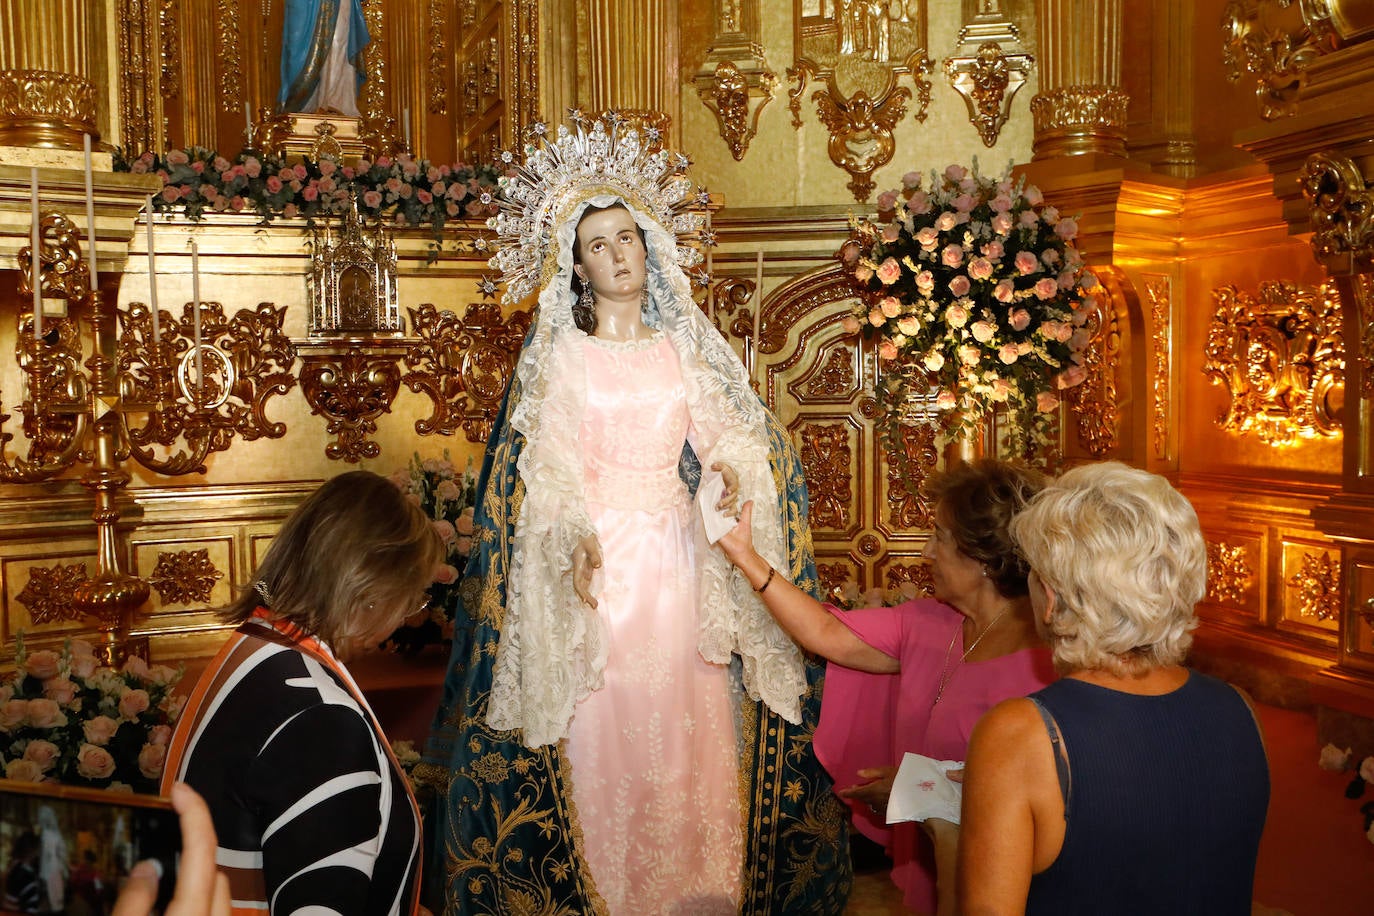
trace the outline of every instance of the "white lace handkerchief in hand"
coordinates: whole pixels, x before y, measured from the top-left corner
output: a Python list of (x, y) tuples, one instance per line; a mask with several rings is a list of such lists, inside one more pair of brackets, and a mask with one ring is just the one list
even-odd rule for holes
[(735, 527), (737, 519), (720, 511), (716, 507), (725, 494), (725, 483), (721, 472), (704, 470), (697, 491), (696, 500), (703, 521), (704, 531), (708, 543), (714, 544), (723, 536)]
[(962, 795), (962, 784), (951, 781), (945, 774), (949, 770), (961, 769), (964, 765), (962, 761), (938, 760), (912, 753), (905, 753), (895, 778), (887, 807), (886, 823), (890, 824), (907, 821), (923, 821), (932, 817), (938, 817), (956, 824), (960, 823), (960, 810)]

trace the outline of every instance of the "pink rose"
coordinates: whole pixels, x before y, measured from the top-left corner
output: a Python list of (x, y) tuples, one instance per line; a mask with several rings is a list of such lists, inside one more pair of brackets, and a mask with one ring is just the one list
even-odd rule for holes
[(964, 167), (958, 164), (950, 164), (944, 171), (944, 177), (951, 182), (960, 182), (968, 176), (968, 170)]
[(985, 257), (976, 257), (969, 263), (968, 270), (970, 277), (977, 280), (986, 280), (990, 278), (993, 272), (993, 264)]
[(445, 544), (451, 544), (456, 537), (456, 532), (454, 526), (446, 520), (440, 519), (435, 520), (431, 520), (431, 526)]
[(28, 701), (21, 699), (9, 699), (0, 706), (0, 731), (9, 732), (20, 726), (26, 721), (28, 713)]
[(439, 501), (448, 502), (459, 500), (462, 496), (462, 490), (456, 482), (451, 479), (445, 479), (440, 482), (435, 491), (435, 495)]
[(913, 316), (908, 315), (900, 318), (897, 323), (899, 331), (903, 334), (909, 336), (914, 336), (920, 331), (920, 321)]
[(93, 644), (86, 640), (78, 638), (72, 638), (67, 645), (68, 652), (71, 657), (82, 656), (91, 656), (95, 653)]
[(885, 242), (890, 244), (896, 241), (899, 237), (901, 229), (900, 224), (894, 222), (884, 226), (882, 233), (882, 237)]
[(884, 338), (879, 344), (878, 353), (879, 357), (884, 360), (895, 360), (898, 354), (896, 345), (889, 339)]
[(939, 232), (933, 227), (927, 226), (920, 229), (915, 236), (916, 240), (925, 250), (930, 251), (934, 250), (939, 240)]
[(267, 191), (271, 194), (275, 194), (281, 191), (283, 187), (283, 182), (277, 176), (273, 175), (268, 177), (265, 184)]
[(1059, 211), (1054, 206), (1044, 208), (1041, 212), (1041, 217), (1044, 222), (1048, 224), (1053, 225), (1060, 221)]
[(416, 192), (416, 196), (420, 203), (427, 206), (433, 202), (433, 195), (429, 192), (423, 189), (418, 189)]
[(366, 207), (375, 209), (380, 206), (382, 202), (382, 197), (381, 193), (375, 190), (369, 190), (363, 193), (363, 201)]
[(1057, 281), (1054, 278), (1044, 277), (1037, 281), (1033, 289), (1035, 295), (1042, 300), (1046, 300), (1054, 298), (1058, 295), (1059, 289)]
[(5, 778), (21, 782), (42, 782), (44, 778), (42, 768), (32, 760), (16, 759), (5, 762)]
[(229, 208), (236, 212), (242, 211), (246, 206), (246, 200), (241, 196), (235, 195), (229, 202)]
[(975, 339), (981, 343), (986, 343), (994, 337), (996, 332), (996, 325), (987, 320), (980, 320), (972, 324), (970, 329)]
[(1070, 270), (1065, 270), (1058, 275), (1057, 282), (1058, 288), (1062, 290), (1068, 290), (1074, 288), (1076, 280), (1074, 273)]
[(994, 215), (991, 221), (991, 226), (994, 232), (1000, 236), (1005, 236), (1009, 234), (1014, 224), (1011, 216), (1007, 213), (999, 213)]
[(948, 285), (951, 292), (954, 296), (959, 297), (966, 296), (969, 292), (971, 284), (967, 276), (961, 274), (954, 277)]
[(852, 241), (847, 241), (842, 246), (840, 250), (840, 258), (843, 264), (852, 268), (857, 262), (861, 253), (859, 245)]
[(1017, 344), (1013, 343), (1008, 343), (1001, 346), (998, 351), (998, 357), (1000, 361), (1007, 365), (1015, 364), (1019, 357), (1019, 350)]
[(90, 719), (83, 723), (83, 734), (88, 743), (100, 746), (105, 746), (118, 730), (119, 722), (108, 716), (100, 715)]
[(140, 773), (147, 779), (157, 779), (161, 777), (164, 767), (167, 749), (166, 745), (157, 745), (150, 743), (143, 746), (138, 756), (138, 765)]
[(385, 182), (385, 186), (388, 191), (392, 193), (399, 193), (401, 188), (403, 187), (403, 182), (398, 177), (392, 177)]
[(868, 320), (871, 326), (880, 327), (886, 322), (886, 318), (878, 308), (874, 308), (869, 311)]
[(1037, 412), (1046, 413), (1054, 411), (1059, 406), (1059, 399), (1053, 392), (1047, 391), (1037, 392), (1036, 405)]
[(25, 663), (25, 669), (27, 674), (39, 680), (48, 680), (57, 676), (61, 660), (59, 654), (51, 650), (40, 650), (29, 653)]
[(118, 702), (118, 712), (122, 718), (132, 720), (149, 708), (150, 704), (150, 698), (148, 692), (142, 689), (133, 689), (125, 692)]
[(877, 208), (880, 213), (886, 213), (894, 210), (896, 205), (897, 197), (897, 193), (894, 189), (880, 193), (877, 199)]
[(51, 678), (43, 682), (43, 691), (45, 697), (63, 706), (68, 706), (75, 700), (79, 687), (68, 678)]
[(318, 185), (321, 194), (331, 194), (337, 187), (336, 183), (332, 178), (324, 177), (319, 180)]
[(935, 282), (933, 274), (927, 270), (923, 270), (916, 275), (915, 282), (918, 289), (922, 294), (928, 296), (934, 288)]
[(1013, 204), (1008, 192), (1000, 192), (994, 197), (990, 203), (990, 208), (996, 213), (1004, 213), (1010, 210)]
[(970, 194), (964, 193), (957, 196), (952, 202), (957, 212), (967, 214), (976, 206), (977, 200)]
[(1024, 331), (1031, 321), (1031, 316), (1028, 310), (1020, 308), (1012, 309), (1007, 319), (1012, 328), (1017, 331)]
[(922, 182), (922, 173), (912, 170), (904, 174), (901, 179), (904, 188), (915, 190), (920, 187)]
[(131, 655), (126, 660), (121, 669), (122, 673), (130, 675), (140, 679), (147, 679), (150, 670), (146, 660), (136, 655)]
[(960, 328), (964, 327), (970, 316), (968, 310), (964, 307), (956, 303), (948, 306), (945, 311), (945, 320), (952, 328)]
[(169, 744), (172, 733), (172, 728), (167, 725), (158, 725), (150, 729), (148, 738), (149, 744), (160, 745), (165, 745)]
[(1035, 255), (1028, 251), (1019, 251), (1016, 256), (1014, 263), (1016, 268), (1021, 275), (1028, 275), (1039, 270), (1040, 266), (1039, 262)]
[(202, 198), (208, 202), (213, 202), (218, 198), (219, 192), (213, 185), (206, 184), (199, 187), (199, 193)]
[(260, 176), (262, 169), (262, 164), (256, 157), (246, 157), (243, 163), (243, 167), (246, 175), (250, 178), (256, 178)]
[[(474, 529), (474, 517), (475, 511), (474, 507), (469, 506), (462, 511), (455, 523), (455, 528), (458, 534), (462, 536), (472, 536)], [(858, 330), (857, 321), (855, 324), (855, 330)]]
[(28, 710), (27, 721), (29, 725), (40, 729), (57, 727), (67, 724), (68, 720), (58, 704), (50, 699), (42, 698), (36, 698), (28, 701)]
[[(304, 188), (301, 193), (303, 199), (307, 202), (313, 202), (318, 199), (319, 194), (319, 190), (316, 183), (312, 182)], [(365, 201), (367, 195), (365, 194)]]
[(1035, 349), (1030, 340), (1022, 340), (1015, 343), (1017, 349), (1018, 355), (1024, 356), (1030, 353)]
[(842, 328), (846, 334), (854, 334), (858, 332), (860, 328), (860, 322), (852, 315), (847, 315), (841, 320)]
[(959, 347), (958, 351), (959, 359), (963, 365), (972, 367), (977, 365), (980, 361), (981, 355), (977, 346), (970, 344), (964, 344)]
[(1005, 252), (1003, 243), (999, 240), (995, 239), (986, 243), (982, 248), (983, 254), (988, 258), (992, 260), (998, 260), (1002, 258)]
[(318, 164), (319, 169), (322, 175), (327, 177), (333, 175), (337, 168), (336, 162), (328, 159), (321, 159)]
[(445, 563), (437, 566), (434, 574), (433, 581), (438, 584), (447, 585), (457, 581), (459, 577), (459, 572), (453, 565)]
[(873, 269), (865, 264), (861, 264), (854, 269), (854, 275), (859, 283), (867, 283), (873, 276)]
[(944, 211), (936, 219), (934, 225), (936, 229), (942, 232), (948, 231), (958, 224), (959, 221), (954, 213), (949, 211)]
[(1023, 228), (1034, 229), (1038, 222), (1038, 216), (1033, 210), (1025, 210), (1020, 213), (1018, 221)]
[(461, 536), (455, 541), (455, 551), (461, 556), (467, 557), (470, 552), (473, 538)]
[(900, 276), (901, 272), (901, 265), (894, 259), (890, 257), (884, 260), (879, 266), (877, 270), (877, 276), (880, 282), (886, 285), (890, 285), (896, 281)]
[(308, 171), (303, 163), (297, 163), (292, 168), (293, 173), (298, 180), (304, 181), (308, 176)]
[(1060, 261), (1060, 256), (1057, 250), (1050, 248), (1042, 252), (1041, 257), (1041, 261), (1045, 264), (1047, 268), (1052, 268)]
[(77, 755), (77, 768), (78, 774), (87, 779), (104, 779), (110, 777), (115, 771), (115, 761), (112, 755), (103, 748), (90, 744), (83, 744), (80, 748)]
[(179, 190), (174, 186), (168, 185), (163, 188), (161, 192), (161, 196), (163, 200), (169, 203), (175, 203), (179, 198)]
[(1063, 372), (1056, 376), (1054, 380), (1057, 387), (1061, 389), (1073, 387), (1081, 383), (1086, 378), (1086, 371), (1080, 366), (1070, 366), (1070, 367)]
[(931, 351), (924, 356), (923, 363), (929, 372), (938, 372), (945, 364), (945, 357), (939, 351)]
[(953, 409), (956, 405), (956, 399), (953, 393), (946, 390), (941, 390), (937, 396), (935, 404), (937, 410), (945, 411)]
[(36, 763), (45, 774), (54, 767), (61, 751), (54, 743), (40, 739), (36, 739), (29, 742), (23, 754), (23, 759)]
[(927, 214), (932, 208), (929, 196), (925, 191), (915, 191), (907, 201), (907, 209), (910, 213), (922, 215)]
[(282, 214), (284, 218), (295, 218), (299, 213), (297, 206), (293, 203), (288, 203), (283, 208), (283, 212)]
[(1003, 303), (1010, 303), (1014, 298), (1015, 291), (1013, 282), (1009, 280), (1003, 280), (998, 282), (993, 291), (993, 295), (996, 300)]
[(1001, 402), (1007, 401), (1011, 391), (1011, 385), (1006, 379), (998, 378), (992, 384), (991, 396), (994, 401)]
[(964, 253), (961, 246), (954, 244), (950, 244), (945, 247), (941, 254), (941, 260), (944, 265), (950, 267), (958, 267), (963, 263)]
[(166, 160), (169, 165), (186, 165), (189, 161), (189, 157), (185, 152), (179, 149), (173, 149), (167, 153)]
[(1023, 190), (1023, 195), (1031, 206), (1040, 206), (1044, 200), (1042, 192), (1034, 185), (1027, 185)]
[(901, 303), (895, 297), (887, 296), (882, 299), (879, 303), (879, 307), (883, 314), (887, 318), (897, 318), (901, 313)]
[(1085, 328), (1080, 327), (1072, 330), (1067, 342), (1070, 348), (1076, 351), (1081, 351), (1086, 347), (1089, 341), (1090, 337), (1089, 331)]
[(92, 676), (98, 667), (98, 660), (92, 655), (71, 655), (70, 660), (70, 668), (72, 676), (85, 680)]

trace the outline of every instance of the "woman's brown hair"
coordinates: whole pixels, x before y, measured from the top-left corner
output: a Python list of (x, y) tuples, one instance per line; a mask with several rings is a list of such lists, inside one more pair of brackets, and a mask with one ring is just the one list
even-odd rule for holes
[(380, 630), (388, 613), (399, 621), (417, 608), (443, 556), (443, 543), (422, 511), (388, 480), (370, 471), (349, 471), (321, 484), (284, 522), (259, 567), (253, 586), (220, 612), (221, 620), (241, 624), (261, 605), (337, 649), (343, 639)]
[(944, 527), (948, 530), (960, 552), (980, 563), (1002, 596), (1012, 598), (1028, 594), (1027, 578), (1030, 568), (1012, 541), (1008, 527), (1011, 520), (1047, 482), (1039, 472), (1020, 465), (993, 459), (981, 459), (971, 464), (961, 465), (930, 478), (924, 491)]

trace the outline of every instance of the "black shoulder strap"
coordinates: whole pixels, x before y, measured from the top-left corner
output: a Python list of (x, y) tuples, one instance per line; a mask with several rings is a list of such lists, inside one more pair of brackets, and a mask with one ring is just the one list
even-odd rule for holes
[(1064, 816), (1067, 821), (1071, 791), (1069, 767), (1066, 754), (1061, 741), (1059, 729), (1053, 716), (1040, 700), (1033, 696), (1026, 697), (1034, 704), (1048, 732), (1052, 745), (1058, 779), (1064, 803)]

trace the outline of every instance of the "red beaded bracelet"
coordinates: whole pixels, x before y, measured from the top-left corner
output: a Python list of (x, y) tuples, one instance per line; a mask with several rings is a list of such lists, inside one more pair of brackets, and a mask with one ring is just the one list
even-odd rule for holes
[(777, 571), (770, 564), (768, 575), (764, 583), (754, 590), (761, 595), (770, 585)]

